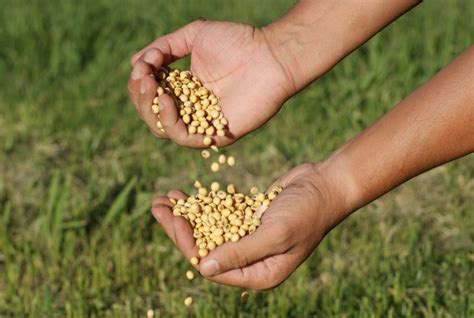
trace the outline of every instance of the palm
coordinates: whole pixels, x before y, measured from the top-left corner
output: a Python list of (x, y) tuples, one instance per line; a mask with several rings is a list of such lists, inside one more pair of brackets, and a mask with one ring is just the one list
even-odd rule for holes
[(286, 76), (278, 61), (273, 57), (262, 32), (248, 25), (225, 22), (210, 22), (200, 29), (194, 41), (191, 57), (191, 69), (220, 99), (224, 114), (229, 122), (229, 130), (232, 138), (240, 137), (264, 124), (269, 118), (277, 112), (282, 104), (290, 95), (288, 83)]

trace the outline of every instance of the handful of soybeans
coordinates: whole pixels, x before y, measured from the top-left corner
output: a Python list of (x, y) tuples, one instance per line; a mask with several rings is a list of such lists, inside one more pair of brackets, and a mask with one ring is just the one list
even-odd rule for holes
[(188, 220), (193, 229), (193, 235), (196, 240), (196, 244), (199, 249), (198, 253), (200, 257), (205, 257), (212, 250), (228, 241), (237, 242), (243, 237), (254, 232), (261, 223), (261, 217), (270, 204), (273, 199), (282, 191), (282, 187), (278, 186), (267, 193), (258, 192), (258, 188), (252, 187), (250, 195), (237, 192), (233, 184), (229, 184), (225, 189), (220, 189), (219, 182), (213, 182), (208, 190), (197, 180), (194, 185), (197, 190), (197, 194), (191, 196), (186, 199), (170, 200), (174, 205), (172, 213), (176, 216), (181, 216)]
[(164, 132), (162, 124), (159, 118), (160, 112), (158, 97), (164, 94), (169, 94), (174, 100), (178, 108), (179, 114), (186, 126), (190, 134), (200, 134), (204, 135), (203, 141), (204, 145), (209, 146), (212, 142), (210, 136), (216, 135), (221, 137), (226, 135), (225, 130), (228, 123), (226, 118), (224, 118), (218, 98), (214, 94), (204, 87), (200, 80), (193, 76), (190, 71), (181, 71), (178, 69), (172, 69), (168, 67), (161, 67), (155, 75), (158, 86), (156, 92), (156, 96), (153, 100), (152, 111), (158, 116), (157, 127)]

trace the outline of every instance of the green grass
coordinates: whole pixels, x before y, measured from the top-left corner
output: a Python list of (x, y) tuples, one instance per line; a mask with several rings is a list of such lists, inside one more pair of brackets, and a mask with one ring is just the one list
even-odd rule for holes
[[(193, 316), (200, 317), (305, 317), (382, 317), (417, 316), (463, 317), (474, 316), (474, 163), (472, 155), (420, 176), (359, 211), (333, 231), (310, 258), (289, 280), (274, 291), (252, 294), (247, 303), (239, 300), (240, 290), (215, 285), (200, 279), (188, 283), (184, 274), (189, 265), (174, 248), (149, 213), (150, 199), (154, 193), (177, 187), (190, 190), (193, 178), (208, 179), (198, 152), (154, 139), (140, 121), (126, 96), (126, 81), (130, 69), (128, 60), (133, 52), (161, 34), (168, 32), (198, 17), (235, 20), (264, 25), (285, 12), (294, 2), (281, 0), (185, 1), (139, 0), (29, 1), (2, 0), (0, 23), (0, 317), (144, 317), (147, 309), (152, 308), (163, 317)], [(242, 187), (255, 183), (261, 187), (300, 162), (322, 160), (340, 144), (370, 124), (451, 60), (474, 40), (474, 4), (470, 1), (434, 1), (427, 1), (378, 35), (321, 79), (292, 99), (273, 121), (228, 149), (239, 159), (239, 172), (227, 177)], [(182, 304), (185, 295), (193, 295), (196, 304), (186, 310)]]

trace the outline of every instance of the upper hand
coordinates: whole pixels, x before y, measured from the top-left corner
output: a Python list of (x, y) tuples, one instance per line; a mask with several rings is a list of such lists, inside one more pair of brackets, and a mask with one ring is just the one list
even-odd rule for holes
[(128, 82), (129, 95), (142, 119), (146, 122), (154, 135), (160, 138), (169, 138), (178, 144), (190, 147), (202, 147), (202, 136), (189, 134), (177, 111), (171, 98), (165, 95), (160, 97), (160, 117), (165, 133), (160, 132), (156, 125), (157, 118), (151, 109), (152, 101), (155, 95), (157, 85), (151, 74), (158, 68), (184, 56), (191, 54), (191, 71), (219, 98), (223, 113), (229, 122), (226, 136), (222, 137), (213, 136), (216, 146), (225, 146), (261, 126), (273, 116), (287, 99), (296, 92), (291, 79), (273, 53), (264, 31), (245, 24), (215, 21), (197, 21), (193, 22), (174, 32), (161, 37), (134, 55), (131, 60), (133, 69)]
[[(197, 269), (208, 279), (226, 285), (262, 290), (275, 287), (288, 278), (291, 274), (312, 252), (327, 232), (344, 218), (344, 200), (332, 184), (332, 180), (326, 176), (324, 169), (320, 165), (304, 164), (292, 170), (273, 184), (283, 186), (283, 190), (264, 213), (261, 226), (252, 234), (244, 237), (236, 243), (228, 242), (218, 247), (202, 259)], [(197, 255), (197, 249), (195, 245), (191, 227), (184, 218), (172, 215), (171, 204), (167, 197), (156, 197), (153, 203), (152, 213), (167, 233), (187, 259)], [(176, 199), (187, 197), (182, 192), (174, 190), (167, 195)]]

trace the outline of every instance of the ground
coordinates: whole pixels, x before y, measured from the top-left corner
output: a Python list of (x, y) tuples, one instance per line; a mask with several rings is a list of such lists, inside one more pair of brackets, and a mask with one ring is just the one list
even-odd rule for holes
[[(190, 191), (195, 178), (210, 182), (210, 175), (197, 151), (181, 148), (169, 142), (156, 140), (140, 121), (127, 97), (126, 82), (130, 68), (128, 60), (132, 53), (157, 37), (199, 17), (237, 20), (262, 26), (284, 13), (294, 1), (273, 0), (191, 1), (134, 0), (32, 1), (2, 0), (0, 23), (0, 317), (20, 316), (47, 317), (144, 317), (150, 307), (162, 316), (238, 317), (325, 317), (474, 316), (474, 161), (472, 155), (426, 173), (361, 209), (329, 234), (309, 259), (290, 279), (274, 291), (255, 293), (244, 304), (239, 297), (241, 290), (217, 286), (201, 279), (188, 282), (184, 273), (190, 267), (168, 240), (150, 214), (150, 200), (153, 195), (177, 187)], [(368, 126), (472, 43), (474, 39), (474, 3), (470, 1), (427, 1), (383, 31), (326, 75), (289, 101), (273, 121), (224, 151), (237, 156), (239, 172), (231, 172), (220, 181), (231, 181), (243, 188), (256, 184), (263, 187), (292, 167), (303, 162), (322, 160), (342, 143)], [(182, 305), (185, 295), (192, 295), (196, 303), (189, 309)]]

